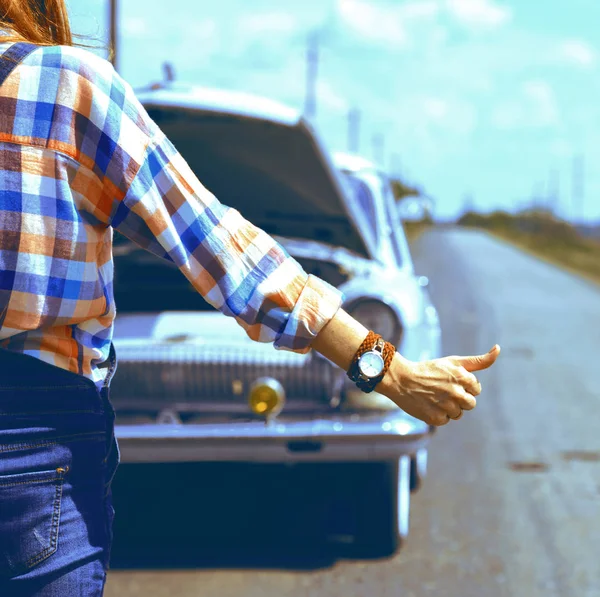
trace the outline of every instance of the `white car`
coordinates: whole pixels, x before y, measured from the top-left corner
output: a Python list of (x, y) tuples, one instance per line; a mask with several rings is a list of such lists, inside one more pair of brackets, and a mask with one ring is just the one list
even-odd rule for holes
[[(174, 266), (117, 237), (115, 244), (115, 298), (118, 310), (114, 340), (120, 363), (110, 392), (117, 411), (116, 430), (123, 462), (166, 462), (207, 461), (321, 463), (349, 470), (352, 490), (343, 491), (330, 503), (331, 511), (349, 513), (341, 525), (339, 519), (328, 537), (349, 544), (356, 555), (390, 556), (408, 531), (410, 495), (425, 474), (428, 442), (432, 431), (425, 423), (407, 415), (382, 395), (360, 393), (339, 369), (316, 353), (300, 355), (250, 341), (234, 320), (214, 311)], [(416, 360), (439, 356), (440, 336), (439, 322), (422, 279), (414, 274), (410, 254), (385, 176), (362, 159), (339, 154), (334, 161), (310, 126), (297, 112), (268, 99), (211, 89), (164, 85), (139, 94), (140, 99), (207, 188), (222, 201), (277, 238), (305, 269), (343, 290), (346, 309), (367, 326), (391, 340), (406, 357)]]

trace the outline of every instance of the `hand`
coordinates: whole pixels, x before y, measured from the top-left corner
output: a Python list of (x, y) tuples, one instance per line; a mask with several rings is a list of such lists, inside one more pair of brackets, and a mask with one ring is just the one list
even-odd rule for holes
[(409, 361), (397, 353), (384, 379), (377, 388), (379, 392), (387, 396), (407, 413), (432, 425), (439, 426), (447, 424), (450, 419), (460, 419), (464, 410), (472, 410), (476, 405), (476, 397), (481, 391), (481, 385), (473, 373), (490, 367), (496, 360), (500, 352), (500, 347), (496, 345), (485, 355), (465, 357), (452, 356), (421, 362)]

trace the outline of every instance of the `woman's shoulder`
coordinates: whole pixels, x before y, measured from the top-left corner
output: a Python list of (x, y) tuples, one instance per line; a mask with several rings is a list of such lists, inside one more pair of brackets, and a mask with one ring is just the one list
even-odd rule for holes
[(108, 60), (85, 48), (73, 46), (41, 46), (34, 51), (27, 60), (30, 64), (43, 68), (64, 70), (72, 72), (93, 82), (112, 81), (116, 74), (112, 65)]
[[(78, 143), (84, 143), (86, 149), (92, 152), (91, 159), (96, 159), (94, 148), (100, 140), (99, 131), (115, 145), (126, 141), (129, 155), (133, 152), (131, 139), (140, 137), (139, 144), (145, 147), (153, 129), (153, 125), (129, 85), (122, 79), (108, 60), (84, 48), (58, 45), (54, 46), (39, 46), (18, 66), (19, 74), (7, 81), (6, 95), (22, 100), (46, 105), (44, 110), (28, 111), (29, 118), (21, 118), (18, 122), (21, 131), (20, 136), (29, 137), (34, 129), (38, 137), (41, 131), (54, 141), (59, 141), (64, 150), (73, 140), (71, 129), (63, 123), (71, 123), (80, 128), (80, 134), (74, 136)], [(51, 126), (48, 121), (48, 113), (60, 123), (56, 126)], [(73, 155), (80, 155), (84, 148), (78, 146), (72, 151)], [(122, 126), (128, 126), (126, 137), (122, 133)], [(48, 111), (47, 106), (53, 105), (57, 108)], [(33, 123), (38, 118), (44, 122)]]
[[(110, 62), (98, 55), (84, 48), (78, 47), (55, 45), (57, 46), (37, 46), (25, 56), (15, 71), (9, 75), (4, 85), (3, 95), (30, 101), (38, 101), (46, 103), (53, 103), (60, 97), (68, 99), (74, 109), (78, 99), (85, 103), (97, 97), (100, 102), (106, 95), (110, 96), (114, 88), (123, 89), (127, 87), (116, 72)], [(0, 43), (0, 55), (2, 55), (16, 44), (11, 41)]]
[(90, 99), (95, 105), (95, 112), (113, 111), (118, 112), (137, 112), (139, 108), (135, 105), (135, 95), (128, 84), (116, 71), (109, 61), (97, 54), (85, 48), (70, 46), (47, 46), (36, 49), (27, 59), (32, 67), (30, 72), (36, 81), (46, 81), (37, 91), (46, 98), (64, 96), (62, 102), (67, 101), (75, 111), (88, 111)]

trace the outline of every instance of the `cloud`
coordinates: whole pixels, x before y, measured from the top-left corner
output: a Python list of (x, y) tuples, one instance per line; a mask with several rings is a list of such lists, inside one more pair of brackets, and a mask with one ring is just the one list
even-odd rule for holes
[(148, 23), (143, 17), (133, 16), (127, 16), (121, 20), (121, 33), (128, 37), (142, 37), (148, 32)]
[(266, 34), (289, 35), (295, 32), (298, 27), (298, 20), (292, 14), (281, 12), (272, 12), (270, 13), (257, 14), (251, 13), (239, 19), (237, 29), (250, 37)]
[(446, 5), (447, 9), (454, 18), (464, 25), (475, 28), (487, 28), (501, 26), (508, 22), (512, 17), (512, 11), (508, 6), (502, 5), (492, 0), (446, 0)]
[(443, 98), (435, 96), (427, 96), (418, 101), (413, 110), (413, 116), (422, 119), (424, 126), (431, 127), (435, 127), (437, 134), (441, 130), (451, 134), (468, 135), (472, 132), (475, 126), (477, 116), (475, 107), (471, 102), (467, 101), (463, 98), (457, 97)]
[(509, 22), (513, 15), (511, 7), (493, 0), (412, 0), (393, 2), (377, 2), (370, 0), (335, 0), (338, 19), (342, 22), (346, 29), (364, 41), (377, 46), (387, 51), (400, 50), (407, 52), (434, 52), (446, 43), (453, 24), (467, 29), (473, 33), (499, 28)]
[(400, 15), (405, 19), (417, 19), (437, 17), (440, 12), (440, 5), (438, 0), (413, 0), (415, 1), (402, 3), (398, 8)]
[(404, 27), (398, 18), (393, 18), (391, 12), (395, 12), (381, 5), (377, 5), (366, 0), (338, 0), (337, 5), (338, 13), (344, 23), (362, 37), (371, 41), (376, 41), (394, 47), (405, 46), (407, 39), (407, 35)]
[(492, 123), (497, 129), (508, 130), (531, 128), (548, 128), (555, 127), (560, 124), (560, 112), (554, 91), (546, 81), (540, 80), (529, 80), (522, 85), (519, 96), (513, 99), (506, 100), (496, 105), (492, 113)]
[(559, 53), (561, 57), (571, 63), (581, 67), (588, 67), (593, 66), (596, 60), (596, 53), (592, 47), (583, 40), (575, 39), (569, 39), (560, 44), (559, 49)]
[[(249, 71), (245, 73), (240, 73), (232, 83), (232, 88), (243, 90), (259, 95), (265, 95), (264, 89), (270, 89), (269, 96), (285, 104), (302, 111), (305, 99), (306, 85), (303, 75), (303, 62), (288, 61), (279, 68), (262, 71)], [(351, 104), (335, 82), (321, 77), (316, 83), (317, 109), (317, 119), (325, 113), (330, 114), (346, 114)]]
[(551, 142), (549, 148), (552, 155), (559, 158), (572, 158), (574, 152), (574, 148), (573, 144), (570, 140), (563, 138), (558, 138)]
[(378, 3), (367, 0), (336, 0), (337, 15), (346, 26), (361, 38), (388, 48), (402, 49), (407, 47), (411, 38), (415, 38), (414, 31), (419, 24), (434, 25), (436, 20), (441, 13), (440, 0), (413, 0), (396, 4), (388, 3)]
[(323, 105), (327, 108), (337, 112), (346, 111), (349, 109), (349, 101), (342, 95), (326, 80), (320, 80), (317, 84), (317, 97), (319, 105)]
[(447, 116), (448, 112), (448, 106), (447, 102), (439, 98), (431, 97), (427, 97), (423, 102), (423, 110), (426, 115), (436, 120), (440, 120)]
[(532, 80), (526, 82), (523, 86), (524, 95), (528, 100), (532, 115), (535, 114), (534, 122), (539, 126), (550, 126), (558, 123), (559, 119), (559, 112), (554, 92), (551, 87), (547, 82), (540, 80)]

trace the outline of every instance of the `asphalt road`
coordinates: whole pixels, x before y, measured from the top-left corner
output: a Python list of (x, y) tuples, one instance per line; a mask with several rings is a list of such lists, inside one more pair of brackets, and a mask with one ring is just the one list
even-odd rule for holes
[[(225, 498), (198, 484), (196, 503), (206, 522), (199, 526), (180, 499), (194, 474), (156, 469), (119, 471), (119, 483), (138, 488), (138, 501), (121, 512), (113, 567), (107, 587), (106, 597), (304, 596), (521, 597), (600, 597), (600, 362), (600, 289), (478, 232), (447, 230), (426, 234), (414, 250), (417, 270), (431, 278), (432, 295), (442, 318), (445, 354), (483, 352), (497, 342), (503, 347), (497, 366), (480, 376), (484, 389), (476, 410), (437, 432), (430, 450), (430, 471), (425, 486), (413, 496), (410, 538), (395, 558), (385, 561), (360, 562), (336, 559), (309, 533), (313, 504), (306, 502), (305, 483), (315, 483), (314, 477), (292, 481), (283, 473), (276, 484), (257, 474), (240, 473), (238, 481), (225, 480)], [(180, 543), (155, 537), (156, 524), (175, 521), (187, 509), (188, 539)], [(224, 523), (237, 504), (246, 504), (250, 488), (255, 493), (252, 505), (241, 509), (245, 520), (262, 521), (253, 525)], [(290, 511), (269, 516), (273, 503), (284, 500)], [(209, 526), (219, 539), (207, 538), (204, 532)]]

